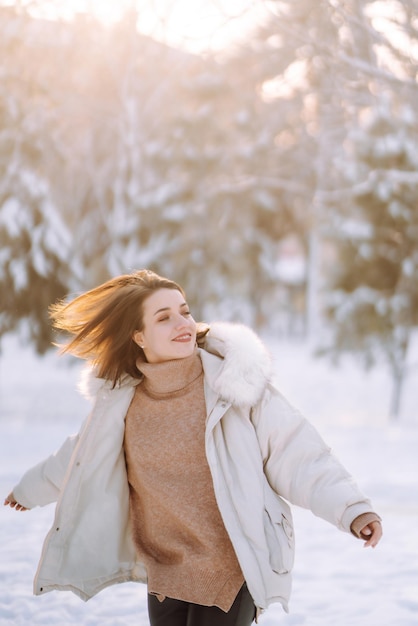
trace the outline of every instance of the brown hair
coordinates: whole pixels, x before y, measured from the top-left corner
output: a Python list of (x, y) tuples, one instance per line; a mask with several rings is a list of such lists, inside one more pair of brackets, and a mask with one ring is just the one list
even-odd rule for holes
[[(133, 335), (136, 330), (143, 331), (143, 305), (146, 299), (156, 291), (165, 288), (177, 290), (185, 297), (184, 290), (176, 283), (149, 270), (138, 270), (130, 274), (118, 276), (79, 296), (70, 302), (61, 301), (51, 306), (49, 312), (55, 329), (69, 333), (72, 337), (67, 343), (61, 346), (62, 352), (69, 353), (77, 357), (89, 360), (96, 367), (98, 376), (112, 381), (114, 387), (125, 373), (137, 379), (142, 377), (135, 364), (138, 359), (146, 360), (142, 350), (133, 340)], [(207, 330), (206, 326), (199, 335), (206, 334)]]

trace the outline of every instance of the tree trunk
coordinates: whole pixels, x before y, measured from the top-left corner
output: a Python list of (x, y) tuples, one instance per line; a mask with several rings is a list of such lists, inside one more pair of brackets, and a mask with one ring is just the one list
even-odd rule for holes
[(399, 419), (400, 413), (402, 394), (403, 389), (406, 376), (405, 375), (405, 371), (402, 367), (399, 371), (394, 372), (392, 381), (393, 383), (390, 402), (390, 417), (393, 421)]
[(410, 339), (409, 330), (408, 328), (399, 346), (399, 350), (396, 351), (391, 361), (392, 379), (392, 390), (390, 402), (390, 418), (395, 420), (399, 418), (401, 406), (402, 396), (405, 380), (407, 376), (407, 357)]

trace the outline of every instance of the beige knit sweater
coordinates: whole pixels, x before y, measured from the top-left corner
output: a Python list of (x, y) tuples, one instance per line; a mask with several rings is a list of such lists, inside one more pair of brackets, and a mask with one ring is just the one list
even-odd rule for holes
[(220, 515), (215, 498), (211, 476), (205, 453), (205, 427), (206, 415), (203, 385), (203, 368), (197, 350), (191, 357), (157, 364), (139, 363), (138, 367), (144, 375), (144, 380), (138, 385), (126, 417), (125, 438), (125, 450), (130, 490), (130, 512), (134, 541), (137, 549), (146, 564), (148, 576), (148, 591), (161, 599), (168, 597), (208, 606), (217, 606), (225, 611), (229, 610), (244, 580), (236, 556)]

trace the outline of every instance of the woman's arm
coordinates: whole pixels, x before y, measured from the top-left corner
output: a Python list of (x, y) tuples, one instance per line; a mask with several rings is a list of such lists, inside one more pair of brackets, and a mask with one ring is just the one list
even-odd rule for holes
[(6, 498), (3, 504), (19, 511), (23, 511), (31, 509), (37, 506), (43, 506), (57, 500), (59, 495), (61, 486), (63, 481), (74, 450), (80, 435), (72, 435), (66, 439), (57, 452), (28, 470)]
[[(271, 388), (264, 401), (253, 413), (253, 422), (257, 433), (264, 464), (264, 471), (271, 486), (277, 493), (294, 504), (309, 509), (316, 515), (330, 522), (342, 530), (350, 531), (355, 520), (360, 518), (359, 526), (353, 534), (366, 540), (367, 545), (374, 545), (380, 538), (380, 518), (374, 513), (371, 503), (362, 493), (350, 474), (334, 455), (313, 426), (281, 396), (277, 389)], [(368, 513), (373, 517), (360, 519)]]

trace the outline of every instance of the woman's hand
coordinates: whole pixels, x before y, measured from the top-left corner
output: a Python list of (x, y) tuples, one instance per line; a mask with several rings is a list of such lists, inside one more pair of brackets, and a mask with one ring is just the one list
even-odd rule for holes
[(383, 534), (382, 529), (381, 523), (378, 521), (373, 521), (368, 524), (361, 529), (359, 533), (360, 537), (365, 540), (364, 547), (370, 547), (375, 548), (379, 542)]
[(25, 511), (30, 510), (25, 507), (21, 505), (16, 501), (14, 497), (13, 492), (12, 492), (5, 498), (4, 503), (5, 506), (10, 506), (11, 508), (15, 508), (15, 510), (21, 511)]

